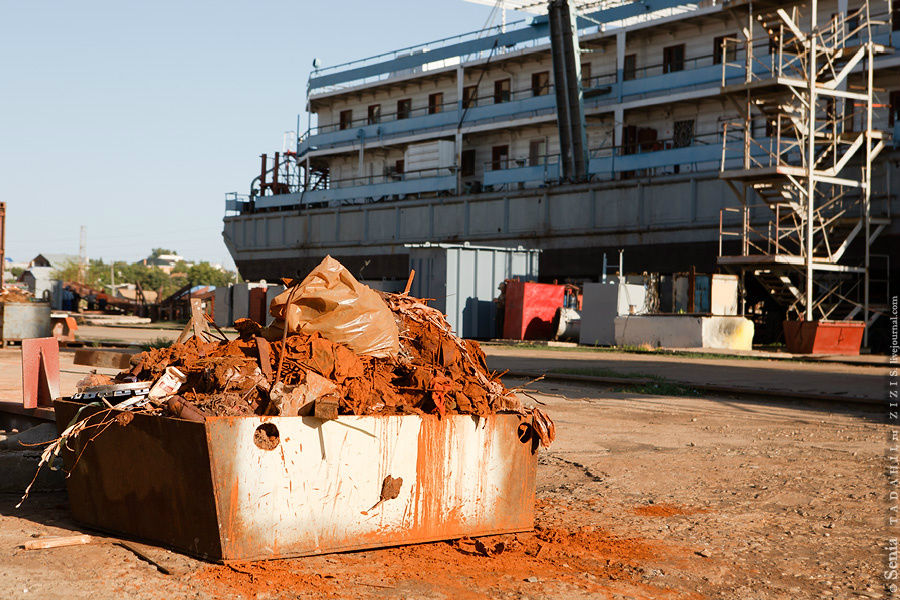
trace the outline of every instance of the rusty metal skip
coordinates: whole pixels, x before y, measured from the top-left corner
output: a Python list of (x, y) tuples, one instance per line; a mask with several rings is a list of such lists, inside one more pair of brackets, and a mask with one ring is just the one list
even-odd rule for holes
[[(270, 559), (528, 530), (533, 526), (537, 440), (521, 434), (522, 418), (514, 414), (434, 416), (343, 416), (327, 421), (311, 417), (209, 417), (203, 422), (138, 414), (125, 425), (114, 424), (88, 444), (82, 435), (64, 457), (71, 476), (67, 479), (72, 512), (78, 521), (95, 528), (146, 539), (211, 561)], [(67, 424), (81, 405), (61, 399), (56, 405), (58, 423)], [(385, 492), (388, 477), (394, 481)]]

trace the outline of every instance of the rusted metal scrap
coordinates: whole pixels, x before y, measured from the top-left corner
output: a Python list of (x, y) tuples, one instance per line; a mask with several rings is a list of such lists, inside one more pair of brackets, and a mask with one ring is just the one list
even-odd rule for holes
[(166, 402), (167, 407), (172, 413), (176, 417), (191, 421), (199, 422), (203, 422), (207, 415), (191, 403), (180, 396), (175, 395), (168, 398)]
[(402, 477), (395, 478), (389, 475), (383, 479), (380, 498), (369, 510), (370, 512), (387, 500), (396, 499), (399, 495), (403, 481)]
[(535, 408), (531, 410), (531, 423), (539, 439), (542, 446), (549, 447), (555, 438), (555, 425), (551, 419), (541, 409)]
[[(45, 452), (45, 463), (61, 452), (70, 475), (67, 481), (73, 515), (84, 524), (166, 544), (202, 558), (217, 560), (255, 560), (527, 530), (533, 525), (537, 447), (551, 444), (556, 426), (542, 410), (527, 408), (488, 366), (478, 342), (455, 337), (443, 313), (406, 294), (380, 294), (399, 331), (399, 350), (386, 356), (358, 352), (329, 338), (327, 330), (289, 332), (287, 327), (271, 331), (248, 319), (237, 320), (238, 340), (217, 339), (196, 311), (180, 342), (132, 357), (133, 367), (119, 374), (112, 384), (136, 389), (125, 402), (79, 398), (56, 401), (57, 426), (62, 437)], [(504, 551), (496, 546), (484, 546), (484, 555)], [(143, 469), (132, 469), (134, 457), (140, 457)]]
[(241, 338), (230, 341), (215, 341), (196, 336), (172, 347), (147, 351), (134, 360), (139, 365), (130, 371), (139, 380), (157, 379), (167, 368), (175, 367), (187, 377), (178, 394), (209, 415), (252, 415), (291, 416), (313, 415), (324, 420), (343, 415), (433, 414), (441, 415), (470, 414), (482, 416), (508, 411), (529, 417), (544, 446), (552, 440), (552, 422), (543, 413), (536, 418), (488, 367), (479, 343), (455, 337), (443, 314), (419, 299), (403, 294), (383, 294), (384, 301), (393, 313), (402, 336), (398, 358), (361, 355), (342, 344), (335, 343), (319, 333), (289, 335), (279, 328), (276, 339), (266, 339), (267, 331), (247, 318), (236, 323)]

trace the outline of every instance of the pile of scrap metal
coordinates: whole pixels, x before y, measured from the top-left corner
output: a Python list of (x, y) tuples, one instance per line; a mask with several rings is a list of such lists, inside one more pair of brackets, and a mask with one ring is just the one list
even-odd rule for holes
[(267, 328), (246, 318), (234, 323), (240, 336), (230, 342), (222, 332), (212, 333), (202, 312), (196, 311), (178, 342), (169, 347), (150, 350), (132, 358), (133, 367), (111, 380), (86, 380), (76, 399), (90, 400), (96, 385), (130, 384), (146, 395), (132, 406), (160, 415), (202, 421), (208, 416), (239, 415), (310, 416), (328, 419), (343, 415), (458, 414), (487, 415), (497, 413), (516, 413), (529, 420), (543, 445), (548, 446), (555, 436), (553, 422), (538, 409), (527, 409), (486, 365), (485, 357), (477, 342), (455, 337), (442, 313), (410, 295), (379, 293), (360, 283), (337, 261), (328, 257), (303, 281), (285, 281), (287, 290), (273, 300), (269, 310), (276, 320)]
[(99, 310), (105, 312), (119, 312), (129, 314), (142, 314), (145, 303), (143, 293), (138, 283), (137, 298), (133, 299), (111, 295), (102, 290), (78, 282), (66, 281), (62, 284), (64, 290), (71, 295), (72, 311), (80, 311), (79, 305), (81, 300), (85, 300), (88, 310)]
[[(60, 436), (42, 454), (42, 465), (61, 455), (69, 474), (67, 485), (74, 518), (90, 526), (162, 543), (208, 560), (257, 560), (482, 535), (528, 531), (533, 526), (537, 449), (554, 441), (554, 424), (539, 408), (526, 408), (488, 367), (478, 343), (456, 338), (442, 313), (408, 294), (381, 294), (361, 284), (336, 261), (328, 257), (303, 281), (286, 281), (286, 290), (269, 305), (274, 321), (266, 327), (246, 319), (235, 324), (239, 337), (230, 341), (193, 302), (191, 319), (174, 345), (132, 356), (131, 367), (111, 379), (95, 373), (81, 382), (77, 395), (54, 402)], [(147, 468), (132, 469), (135, 459)]]
[(28, 292), (17, 287), (4, 287), (0, 289), (0, 304), (9, 303), (21, 303), (30, 302), (33, 296)]

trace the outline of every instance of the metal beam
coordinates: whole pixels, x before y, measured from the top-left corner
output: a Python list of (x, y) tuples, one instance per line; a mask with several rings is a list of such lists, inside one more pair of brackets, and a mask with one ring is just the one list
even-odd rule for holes
[(865, 134), (860, 134), (846, 150), (840, 160), (836, 163), (834, 167), (828, 170), (827, 173), (832, 176), (836, 176), (853, 157), (857, 150), (861, 147), (865, 137)]
[(835, 79), (826, 83), (824, 87), (831, 89), (835, 89), (849, 74), (865, 56), (866, 47), (861, 46), (854, 55), (842, 68), (840, 72)]
[(807, 38), (806, 34), (801, 31), (784, 9), (779, 8), (776, 12), (781, 18), (791, 31), (801, 42), (805, 42)]
[(831, 260), (835, 262), (839, 262), (844, 253), (861, 230), (863, 226), (863, 219), (860, 219), (846, 237), (838, 249), (831, 255)]

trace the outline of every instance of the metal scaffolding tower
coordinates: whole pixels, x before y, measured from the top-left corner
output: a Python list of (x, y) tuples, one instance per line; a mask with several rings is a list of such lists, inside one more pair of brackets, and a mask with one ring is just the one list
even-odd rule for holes
[(873, 76), (875, 57), (891, 49), (873, 40), (890, 25), (890, 1), (863, 1), (859, 6), (822, 19), (817, 0), (793, 7), (781, 2), (751, 0), (740, 5), (746, 24), (739, 39), (726, 39), (722, 48), (722, 91), (738, 110), (740, 121), (724, 124), (721, 176), (740, 199), (740, 208), (724, 209), (721, 219), (718, 263), (727, 269), (755, 276), (775, 301), (786, 308), (788, 317), (806, 320), (863, 320), (867, 328), (886, 310), (887, 298), (870, 298), (873, 258), (869, 247), (889, 223), (889, 202), (873, 212), (871, 183), (873, 162), (890, 139), (890, 134), (875, 128), (873, 112), (876, 106)]

